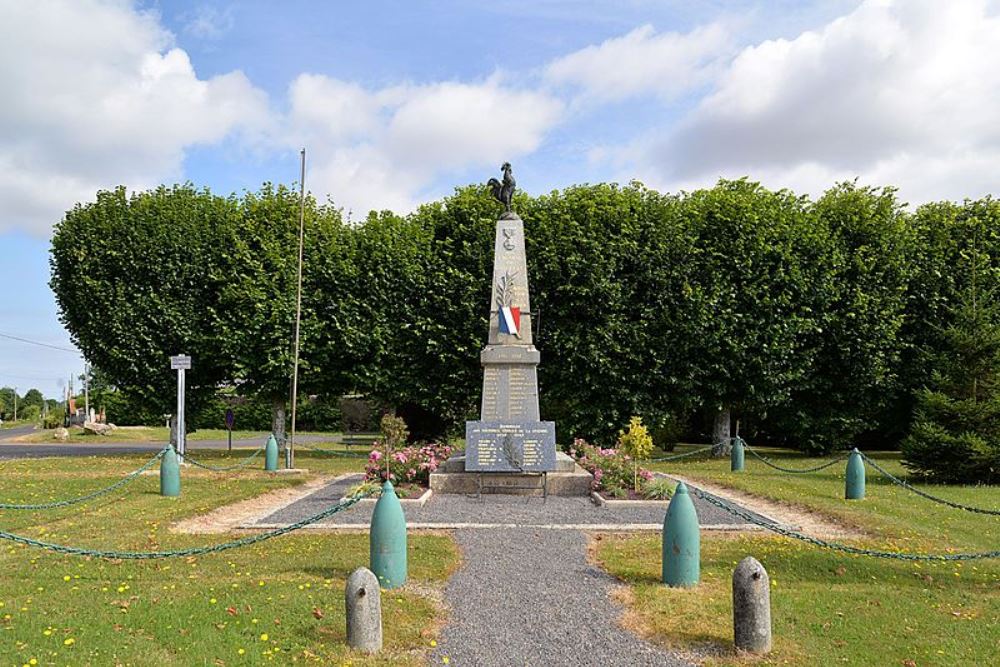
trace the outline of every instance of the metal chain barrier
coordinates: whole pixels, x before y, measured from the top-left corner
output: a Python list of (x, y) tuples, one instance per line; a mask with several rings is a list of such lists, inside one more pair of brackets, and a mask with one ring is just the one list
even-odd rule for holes
[(0, 538), (22, 544), (64, 554), (86, 556), (117, 560), (146, 560), (198, 556), (256, 544), (294, 531), (322, 520), (353, 506), (361, 500), (372, 495), (376, 491), (373, 490), (357, 494), (318, 513), (287, 526), (221, 544), (176, 550), (146, 552), (101, 550), (55, 544), (11, 533), (0, 531)]
[(660, 457), (647, 459), (642, 462), (662, 462), (683, 459), (692, 456), (710, 451), (714, 449), (715, 445), (708, 445), (688, 452)]
[(0, 510), (43, 510), (69, 506), (87, 501), (112, 492), (135, 480), (142, 473), (147, 470), (160, 460), (170, 448), (169, 444), (143, 465), (120, 480), (111, 485), (79, 497), (46, 503), (28, 504), (0, 503)]
[(958, 509), (974, 513), (989, 515), (1000, 515), (1000, 510), (994, 510), (974, 507), (958, 503), (934, 496), (915, 487), (903, 480), (898, 478), (889, 472), (872, 459), (863, 453), (861, 453), (863, 460), (881, 474), (892, 482), (926, 499)]
[(202, 463), (196, 460), (188, 454), (184, 454), (184, 461), (190, 463), (195, 466), (204, 469), (218, 472), (229, 471), (243, 468), (249, 465), (266, 447), (262, 446), (251, 454), (235, 464), (226, 466), (215, 466)]
[(756, 452), (750, 445), (743, 441), (745, 450), (750, 452), (756, 458), (768, 466), (776, 470), (787, 473), (796, 474), (801, 474), (817, 472), (832, 466), (844, 460), (850, 456), (850, 452), (848, 451), (833, 459), (817, 466), (803, 469), (787, 468), (777, 465)]
[(324, 455), (344, 457), (355, 458), (368, 458), (370, 453), (362, 452), (355, 452), (344, 450), (332, 450), (320, 448), (304, 444), (298, 444), (297, 447), (301, 447)]
[(809, 543), (822, 548), (830, 549), (850, 554), (907, 561), (965, 561), (1000, 558), (1000, 550), (974, 553), (936, 554), (914, 554), (866, 549), (823, 540), (768, 522), (717, 497), (707, 493), (695, 487), (690, 488), (699, 498), (744, 520), (781, 535)]

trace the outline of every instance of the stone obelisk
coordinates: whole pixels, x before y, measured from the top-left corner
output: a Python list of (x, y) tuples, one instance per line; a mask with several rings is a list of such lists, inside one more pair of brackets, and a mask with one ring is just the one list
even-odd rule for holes
[(509, 163), (503, 165), (504, 179), (502, 183), (492, 178), (489, 184), (495, 197), (505, 205), (506, 210), (496, 222), (492, 290), (487, 344), (480, 357), (484, 372), (480, 422), (467, 422), (465, 469), (471, 471), (541, 472), (555, 470), (555, 423), (540, 421), (538, 397), (537, 370), (540, 354), (533, 344), (532, 323), (524, 237), (524, 222), (509, 208), (515, 185)]

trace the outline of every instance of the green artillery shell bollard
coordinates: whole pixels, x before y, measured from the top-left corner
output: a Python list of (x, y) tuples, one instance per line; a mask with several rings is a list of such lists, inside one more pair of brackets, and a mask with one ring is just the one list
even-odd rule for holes
[(265, 465), (264, 470), (273, 472), (278, 470), (278, 447), (277, 442), (273, 434), (268, 438), (265, 448)]
[(865, 467), (860, 452), (855, 448), (850, 455), (847, 466), (846, 475), (846, 481), (845, 498), (849, 500), (860, 500), (865, 498)]
[(180, 496), (181, 486), (179, 462), (174, 448), (170, 447), (166, 452), (161, 459), (160, 474), (160, 496), (176, 497)]
[(381, 496), (375, 506), (370, 525), (370, 569), (377, 577), (381, 586), (386, 589), (398, 588), (405, 583), (407, 575), (407, 545), (406, 522), (402, 507), (391, 482), (387, 481), (383, 484)]
[(740, 472), (744, 471), (745, 455), (743, 441), (738, 437), (734, 439), (731, 451), (731, 471), (736, 472)]
[(699, 522), (692, 500), (684, 483), (679, 482), (666, 512), (663, 529), (662, 556), (662, 582), (672, 587), (691, 587), (698, 583), (700, 575), (700, 541)]

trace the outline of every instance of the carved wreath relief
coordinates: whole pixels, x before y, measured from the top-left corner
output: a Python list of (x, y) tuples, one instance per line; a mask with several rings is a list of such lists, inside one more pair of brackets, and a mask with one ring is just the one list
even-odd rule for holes
[(516, 229), (512, 228), (502, 228), (501, 230), (504, 237), (504, 242), (503, 240), (502, 247), (507, 251), (511, 251), (515, 249), (515, 245), (513, 239)]

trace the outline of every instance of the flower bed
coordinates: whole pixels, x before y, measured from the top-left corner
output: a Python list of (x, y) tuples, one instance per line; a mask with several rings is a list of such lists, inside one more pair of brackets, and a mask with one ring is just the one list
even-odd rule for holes
[(634, 459), (615, 448), (600, 448), (578, 438), (574, 442), (569, 452), (578, 464), (593, 475), (592, 490), (609, 499), (629, 499), (634, 500), (649, 499), (646, 491), (655, 476), (649, 471), (640, 467), (636, 468)]
[(377, 443), (369, 456), (365, 472), (366, 480), (375, 481), (384, 481), (388, 470), (388, 478), (395, 486), (416, 485), (426, 489), (429, 485), (429, 475), (439, 467), (452, 453), (452, 447), (435, 443), (419, 446), (409, 446), (390, 453), (387, 464), (384, 452), (379, 449)]

